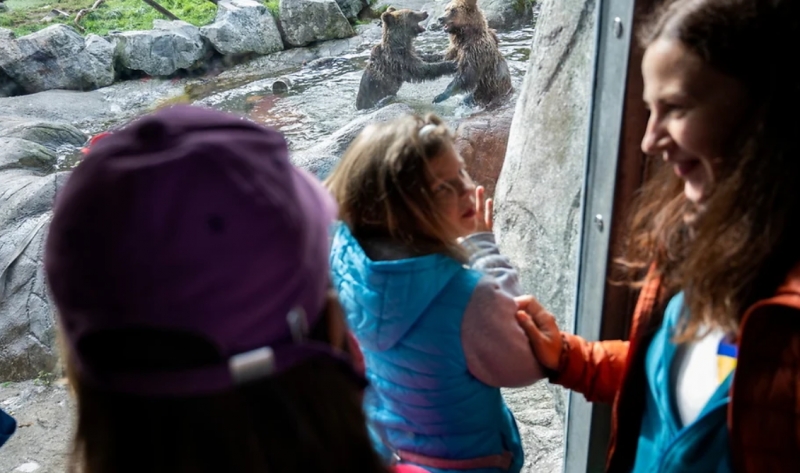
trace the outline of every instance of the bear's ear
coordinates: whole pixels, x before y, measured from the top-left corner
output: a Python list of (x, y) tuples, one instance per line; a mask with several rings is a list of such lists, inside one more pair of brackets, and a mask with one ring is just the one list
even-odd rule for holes
[(472, 8), (476, 8), (477, 6), (477, 0), (465, 0), (465, 3), (467, 7)]
[(381, 15), (381, 21), (385, 24), (387, 25), (392, 24), (393, 20), (394, 22), (394, 17), (391, 12), (388, 10)]
[(386, 12), (392, 12), (396, 11), (396, 8), (392, 6), (389, 6), (386, 10)]

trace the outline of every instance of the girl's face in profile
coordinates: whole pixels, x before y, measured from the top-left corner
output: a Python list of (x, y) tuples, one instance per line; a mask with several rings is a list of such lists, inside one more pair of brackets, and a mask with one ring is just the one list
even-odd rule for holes
[(732, 139), (734, 131), (743, 118), (747, 107), (747, 96), (744, 86), (736, 79), (722, 73), (705, 63), (678, 40), (658, 39), (646, 49), (642, 63), (642, 71), (644, 83), (644, 101), (651, 113), (642, 143), (642, 150), (649, 155), (659, 155), (674, 168), (675, 173), (684, 180), (686, 198), (695, 203), (702, 203), (710, 194), (714, 180), (726, 158), (724, 154)]
[(430, 161), (430, 169), (433, 175), (433, 179), (431, 183), (431, 189), (439, 210), (446, 220), (449, 228), (453, 229), (452, 240), (468, 235), (476, 230), (477, 225), (476, 216), (476, 204), (475, 185), (466, 170), (462, 157), (449, 145), (446, 150)]

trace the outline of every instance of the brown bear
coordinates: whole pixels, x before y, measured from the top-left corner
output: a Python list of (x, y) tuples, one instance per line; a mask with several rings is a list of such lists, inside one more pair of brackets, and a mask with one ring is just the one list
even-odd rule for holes
[(453, 61), (442, 61), (440, 53), (437, 62), (426, 62), (427, 56), (422, 56), (416, 52), (413, 43), (414, 38), (425, 30), (419, 23), (428, 18), (427, 12), (418, 12), (407, 9), (397, 10), (390, 6), (381, 16), (382, 24), (382, 41), (372, 49), (369, 60), (362, 76), (356, 102), (356, 108), (360, 110), (373, 107), (382, 100), (397, 93), (404, 82), (420, 82), (456, 72), (457, 64)]
[(451, 0), (445, 10), (444, 16), (438, 19), (444, 30), (450, 37), (450, 45), (444, 57), (445, 60), (455, 60), (458, 64), (458, 70), (454, 79), (443, 92), (434, 99), (434, 103), (439, 103), (458, 93), (472, 93), (467, 99), (467, 103), (483, 106), (496, 105), (509, 95), (512, 90), (511, 78), (508, 66), (498, 47), (499, 42), (495, 31), (489, 28), (483, 13), (477, 6), (477, 0)]

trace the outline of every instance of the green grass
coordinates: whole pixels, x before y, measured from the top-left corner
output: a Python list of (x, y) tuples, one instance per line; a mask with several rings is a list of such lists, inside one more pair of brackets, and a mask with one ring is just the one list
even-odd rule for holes
[(266, 0), (265, 4), (267, 8), (271, 13), (276, 20), (279, 18), (279, 0)]
[[(44, 28), (55, 23), (62, 23), (74, 26), (74, 17), (78, 10), (91, 8), (95, 0), (7, 0), (9, 11), (0, 14), (0, 27), (11, 28), (18, 37)], [(85, 35), (90, 33), (104, 35), (113, 30), (146, 30), (152, 28), (153, 19), (167, 19), (141, 0), (106, 0), (98, 9), (84, 16), (80, 24), (85, 30)], [(182, 20), (197, 26), (202, 26), (212, 22), (216, 14), (216, 5), (207, 0), (158, 0), (158, 3)], [(45, 24), (41, 21), (53, 8), (69, 13), (70, 17), (57, 17), (51, 22)]]

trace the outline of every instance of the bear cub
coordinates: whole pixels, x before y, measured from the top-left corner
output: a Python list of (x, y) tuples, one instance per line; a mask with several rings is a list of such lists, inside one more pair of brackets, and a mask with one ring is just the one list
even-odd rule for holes
[(451, 0), (445, 10), (444, 16), (438, 19), (444, 30), (450, 37), (450, 44), (444, 56), (444, 60), (455, 60), (459, 66), (455, 77), (445, 90), (434, 99), (433, 103), (439, 103), (458, 93), (472, 93), (465, 102), (486, 107), (496, 105), (511, 93), (512, 87), (510, 74), (508, 66), (498, 47), (499, 42), (495, 31), (489, 28), (483, 13), (477, 6), (477, 0)]

